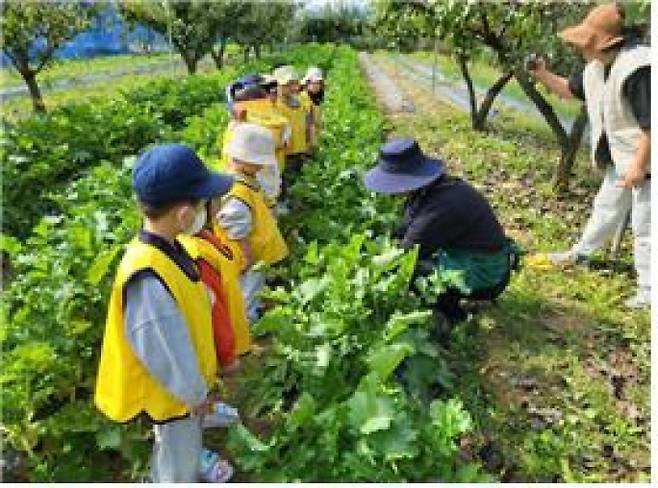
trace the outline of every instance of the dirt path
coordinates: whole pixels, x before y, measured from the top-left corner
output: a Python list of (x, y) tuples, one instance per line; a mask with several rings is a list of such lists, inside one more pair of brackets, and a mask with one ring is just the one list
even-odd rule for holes
[(358, 54), (361, 66), (367, 77), (375, 89), (378, 97), (385, 109), (389, 112), (413, 112), (414, 108), (413, 104), (400, 90), (394, 81), (379, 68), (371, 59), (367, 53), (362, 52)]

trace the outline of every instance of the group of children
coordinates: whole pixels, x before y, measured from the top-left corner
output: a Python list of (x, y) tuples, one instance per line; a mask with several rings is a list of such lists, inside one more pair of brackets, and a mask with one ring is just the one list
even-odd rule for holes
[(151, 473), (152, 482), (223, 482), (230, 479), (234, 469), (216, 453), (202, 448), (202, 429), (222, 424), (223, 405), (216, 393), (218, 373), (229, 374), (239, 367), (239, 357), (252, 349), (249, 327), (262, 313), (258, 294), (264, 283), (264, 274), (253, 267), (259, 262), (275, 265), (288, 256), (288, 247), (278, 227), (277, 216), (286, 209), (276, 202), (317, 143), (321, 122), (320, 108), (325, 90), (321, 69), (310, 68), (301, 83), (293, 66), (280, 66), (270, 75), (248, 75), (231, 84), (227, 91), (231, 120), (222, 139), (221, 172), (211, 171), (191, 149), (181, 144), (164, 144), (150, 148), (139, 157), (133, 170), (133, 186), (144, 221), (142, 229), (129, 244), (119, 266), (112, 290), (96, 385), (95, 404), (112, 421), (127, 422), (143, 415), (155, 426)]

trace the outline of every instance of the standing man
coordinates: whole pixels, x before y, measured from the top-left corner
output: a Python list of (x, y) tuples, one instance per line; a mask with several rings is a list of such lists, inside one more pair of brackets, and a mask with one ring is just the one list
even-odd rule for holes
[(568, 79), (548, 71), (543, 59), (539, 59), (531, 74), (550, 90), (564, 98), (577, 98), (585, 101), (589, 118), (591, 138), (591, 149), (593, 164), (604, 172), (604, 179), (594, 202), (593, 211), (580, 239), (569, 251), (549, 255), (553, 264), (566, 264), (586, 261), (593, 252), (600, 248), (621, 224), (630, 210), (634, 240), (634, 257), (638, 283), (636, 295), (625, 303), (628, 308), (641, 309), (650, 307), (650, 127), (651, 123), (650, 102), (650, 47), (638, 44), (636, 38), (623, 35), (623, 11), (615, 3), (595, 7), (580, 24), (566, 29), (558, 34), (560, 38), (576, 48), (587, 63), (585, 70)]

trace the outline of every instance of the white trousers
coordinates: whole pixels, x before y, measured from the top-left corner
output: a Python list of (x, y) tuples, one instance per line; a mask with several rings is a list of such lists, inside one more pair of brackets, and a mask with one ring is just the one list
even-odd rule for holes
[(202, 448), (202, 428), (200, 416), (190, 416), (190, 417), (161, 424), (155, 424), (153, 428), (155, 437), (151, 462), (151, 479), (153, 483), (199, 482), (200, 459)]
[(261, 302), (258, 295), (265, 282), (265, 273), (249, 270), (240, 277), (240, 284), (245, 303), (247, 317), (250, 323), (254, 323), (258, 318), (261, 306)]
[(650, 261), (651, 233), (650, 229), (651, 213), (650, 199), (651, 195), (651, 181), (647, 179), (642, 186), (631, 189), (624, 188), (617, 186), (625, 173), (611, 164), (607, 169), (599, 191), (594, 201), (592, 213), (586, 225), (580, 240), (573, 248), (576, 253), (588, 256), (605, 245), (622, 223), (630, 210), (634, 242), (634, 262), (637, 275), (639, 292), (648, 292), (651, 286), (650, 275)]

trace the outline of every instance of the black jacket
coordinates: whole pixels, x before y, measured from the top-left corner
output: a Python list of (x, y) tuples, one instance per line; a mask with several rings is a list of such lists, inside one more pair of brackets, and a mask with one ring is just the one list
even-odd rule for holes
[(435, 182), (412, 193), (405, 204), (404, 216), (401, 224), (393, 235), (404, 240), (401, 245), (405, 248), (410, 248), (417, 244), (421, 245), (419, 259), (428, 259), (440, 248), (466, 249), (476, 251), (497, 251), (502, 249), (505, 243), (505, 234), (488, 201), (468, 183), (458, 178), (448, 176), (444, 176)]

